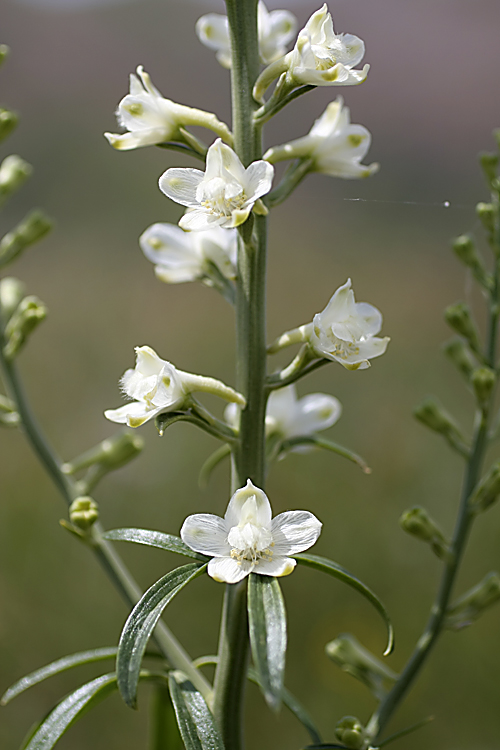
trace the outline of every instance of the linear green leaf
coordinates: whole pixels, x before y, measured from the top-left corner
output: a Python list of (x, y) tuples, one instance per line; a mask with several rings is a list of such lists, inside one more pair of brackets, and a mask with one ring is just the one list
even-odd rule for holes
[(174, 671), (169, 674), (169, 683), (170, 693), (176, 716), (181, 736), (187, 750), (224, 750), (224, 745), (213, 717), (204, 699), (182, 672)]
[(370, 474), (371, 470), (364, 459), (354, 452), (329, 440), (316, 435), (305, 435), (291, 438), (283, 442), (280, 449), (285, 453), (296, 446), (312, 446), (333, 452), (353, 462), (359, 466), (365, 474)]
[(286, 626), (286, 614), (283, 598), (277, 578), (250, 573), (248, 587), (248, 609), (250, 641), (253, 660), (259, 679), (259, 684), (268, 705), (275, 710), (279, 709), (282, 697), (287, 639)]
[(392, 652), (394, 645), (394, 634), (392, 624), (386, 609), (375, 593), (357, 578), (344, 568), (329, 559), (318, 556), (301, 553), (292, 556), (300, 564), (325, 572), (342, 581), (356, 590), (372, 603), (372, 604), (382, 617), (386, 625), (388, 636), (388, 643), (383, 655), (387, 655)]
[(126, 622), (121, 635), (118, 648), (117, 663), (118, 686), (125, 703), (135, 709), (137, 701), (137, 687), (141, 664), (148, 641), (164, 609), (179, 591), (189, 582), (203, 573), (207, 564), (191, 563), (169, 572), (149, 588), (134, 608)]
[(5, 705), (17, 696), (29, 688), (52, 676), (76, 666), (93, 662), (109, 659), (116, 657), (117, 651), (117, 647), (104, 647), (77, 653), (63, 657), (23, 677), (11, 686), (2, 697), (0, 701), (0, 705)]
[(162, 549), (173, 552), (205, 562), (209, 558), (194, 551), (185, 545), (179, 537), (162, 532), (144, 529), (132, 528), (121, 528), (108, 531), (102, 535), (106, 539), (114, 541), (127, 541)]
[[(111, 673), (99, 677), (82, 686), (62, 700), (50, 713), (34, 732), (24, 746), (22, 750), (51, 750), (67, 729), (91, 708), (117, 689), (117, 677), (115, 673)], [(151, 680), (162, 678), (161, 674), (144, 671), (140, 675), (140, 679)]]

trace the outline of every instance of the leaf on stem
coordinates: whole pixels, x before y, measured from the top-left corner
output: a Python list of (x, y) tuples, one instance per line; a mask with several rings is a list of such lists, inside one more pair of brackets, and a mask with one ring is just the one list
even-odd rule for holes
[(162, 532), (144, 529), (132, 528), (122, 528), (110, 530), (103, 534), (103, 538), (112, 541), (124, 541), (131, 542), (162, 549), (189, 557), (204, 562), (209, 559), (205, 556), (197, 552), (186, 546), (179, 537)]
[(357, 578), (344, 568), (340, 566), (336, 563), (326, 558), (314, 555), (299, 553), (301, 554), (291, 555), (300, 564), (325, 572), (342, 581), (356, 590), (372, 603), (372, 604), (382, 617), (386, 625), (388, 636), (388, 643), (383, 655), (387, 655), (392, 652), (394, 645), (394, 636), (393, 627), (387, 611), (382, 603), (375, 593)]
[(190, 563), (168, 573), (149, 588), (134, 608), (126, 622), (120, 638), (117, 657), (117, 670), (118, 686), (125, 703), (135, 709), (137, 702), (137, 689), (142, 659), (149, 639), (164, 609), (179, 591), (189, 582), (202, 574), (207, 564)]
[(279, 710), (282, 697), (287, 639), (286, 624), (286, 613), (282, 594), (277, 578), (259, 575), (251, 573), (249, 577), (248, 590), (248, 608), (250, 641), (253, 660), (258, 677), (258, 681), (267, 703), (275, 711)]
[(363, 458), (354, 452), (327, 439), (314, 435), (306, 435), (290, 438), (282, 443), (280, 452), (284, 453), (296, 446), (304, 445), (308, 445), (331, 451), (357, 464), (365, 474), (370, 474), (371, 470), (366, 463)]
[(174, 671), (169, 674), (169, 684), (170, 694), (176, 715), (179, 729), (186, 750), (224, 750), (224, 745), (213, 717), (204, 699), (182, 672)]
[(220, 447), (213, 453), (209, 456), (202, 466), (200, 470), (198, 482), (200, 488), (205, 489), (207, 488), (211, 474), (218, 464), (227, 456), (231, 455), (231, 449), (229, 445), (225, 444)]

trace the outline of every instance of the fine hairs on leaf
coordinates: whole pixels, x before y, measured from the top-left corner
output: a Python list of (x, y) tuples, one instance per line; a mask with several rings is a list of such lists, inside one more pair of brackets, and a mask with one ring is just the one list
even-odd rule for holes
[(224, 744), (212, 714), (203, 698), (181, 671), (173, 671), (168, 675), (170, 693), (175, 712), (180, 733), (185, 746), (186, 750), (225, 750)]

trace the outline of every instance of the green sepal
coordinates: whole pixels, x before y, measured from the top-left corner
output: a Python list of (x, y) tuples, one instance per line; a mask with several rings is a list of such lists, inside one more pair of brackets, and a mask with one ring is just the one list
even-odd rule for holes
[(298, 563), (329, 574), (342, 581), (356, 590), (364, 596), (375, 608), (384, 620), (387, 630), (388, 636), (388, 640), (384, 655), (390, 654), (394, 647), (394, 633), (392, 624), (386, 609), (375, 593), (357, 578), (344, 568), (340, 566), (336, 563), (326, 558), (314, 555), (299, 553), (301, 554), (291, 555)]
[(136, 605), (129, 616), (124, 626), (119, 642), (117, 658), (117, 670), (118, 686), (123, 699), (128, 706), (135, 708), (137, 704), (137, 689), (142, 659), (149, 639), (165, 607), (186, 584), (203, 573), (207, 564), (202, 565), (194, 563), (190, 563), (168, 573), (149, 588)]
[(286, 620), (286, 613), (283, 598), (279, 584), (275, 577), (264, 576), (251, 573), (248, 582), (248, 609), (250, 642), (253, 660), (258, 677), (260, 686), (267, 703), (274, 711), (278, 711), (281, 706), (284, 675), (287, 639)]
[(174, 708), (180, 733), (185, 746), (186, 750), (224, 750), (224, 744), (213, 716), (202, 696), (182, 672), (178, 671), (169, 672), (169, 684), (170, 694)]
[(178, 537), (162, 532), (144, 529), (132, 528), (123, 528), (107, 531), (102, 535), (104, 539), (115, 541), (124, 541), (131, 542), (162, 549), (189, 557), (204, 562), (208, 562), (209, 558), (191, 549)]

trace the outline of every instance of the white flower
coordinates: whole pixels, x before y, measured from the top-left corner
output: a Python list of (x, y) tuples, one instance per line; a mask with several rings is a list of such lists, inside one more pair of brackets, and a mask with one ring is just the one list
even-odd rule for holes
[(181, 371), (169, 362), (162, 360), (152, 348), (145, 346), (136, 348), (136, 369), (127, 369), (120, 382), (123, 392), (134, 401), (114, 410), (105, 410), (105, 417), (111, 421), (133, 427), (137, 427), (161, 413), (182, 409), (189, 394), (195, 391), (204, 391), (216, 394), (226, 400), (245, 405), (245, 400), (243, 396), (221, 382), (215, 379)]
[(367, 303), (356, 303), (351, 286), (351, 280), (349, 279), (344, 285), (338, 288), (323, 311), (315, 315), (307, 331), (310, 344), (318, 356), (337, 361), (348, 369), (365, 369), (370, 366), (369, 359), (379, 356), (385, 352), (390, 339), (375, 337), (382, 327), (382, 316), (378, 309)]
[(369, 65), (365, 65), (362, 70), (352, 70), (363, 58), (365, 50), (364, 42), (356, 36), (349, 34), (335, 34), (332, 19), (326, 4), (311, 16), (306, 25), (299, 33), (294, 48), (285, 58), (288, 69), (287, 80), (298, 85), (352, 85), (362, 83), (367, 77)]
[(208, 128), (226, 140), (231, 141), (231, 135), (226, 125), (218, 120), (214, 114), (179, 104), (164, 98), (152, 83), (150, 77), (141, 66), (137, 66), (136, 74), (130, 74), (130, 92), (120, 101), (116, 114), (119, 124), (129, 132), (122, 134), (103, 133), (113, 148), (120, 150), (129, 150), (144, 146), (159, 144), (171, 140), (182, 140), (178, 128), (190, 125), (197, 125)]
[(181, 219), (179, 225), (186, 230), (196, 231), (205, 230), (218, 226), (225, 228), (234, 228), (246, 221), (256, 201), (270, 190), (275, 169), (265, 160), (254, 161), (246, 170), (235, 152), (218, 138), (207, 151), (206, 172), (191, 168), (170, 168), (160, 177), (159, 186), (166, 196), (190, 209)]
[(172, 224), (157, 223), (148, 228), (139, 239), (140, 246), (146, 257), (155, 264), (155, 273), (158, 278), (167, 283), (177, 283), (201, 280), (208, 284), (210, 280), (210, 264), (214, 264), (225, 278), (233, 280), (236, 276), (237, 246), (237, 230), (224, 230), (219, 227), (202, 232), (189, 233)]
[[(293, 14), (285, 10), (268, 11), (264, 3), (260, 0), (258, 4), (258, 27), (259, 49), (261, 62), (266, 65), (283, 56), (286, 52), (286, 46), (293, 37), (296, 29), (296, 19)], [(226, 68), (231, 68), (231, 53), (228, 16), (212, 13), (201, 17), (196, 24), (196, 32), (201, 42), (206, 46), (216, 51), (216, 58), (221, 65)]]
[(357, 178), (368, 177), (378, 170), (379, 164), (364, 165), (360, 163), (368, 151), (371, 143), (371, 135), (367, 129), (361, 125), (351, 124), (349, 108), (343, 106), (343, 97), (338, 97), (335, 101), (329, 104), (320, 118), (316, 120), (308, 135), (280, 146), (271, 148), (264, 154), (264, 158), (273, 164), (284, 159), (313, 159), (311, 170), (342, 178)]
[(304, 551), (313, 545), (319, 536), (322, 524), (314, 515), (306, 511), (290, 511), (282, 513), (273, 519), (270, 503), (265, 493), (248, 480), (245, 487), (237, 490), (230, 500), (224, 518), (211, 514), (195, 514), (186, 518), (180, 532), (181, 538), (188, 547), (213, 558), (208, 565), (208, 574), (219, 582), (236, 583), (252, 572), (270, 576), (285, 576), (293, 571), (297, 561), (287, 556)]

